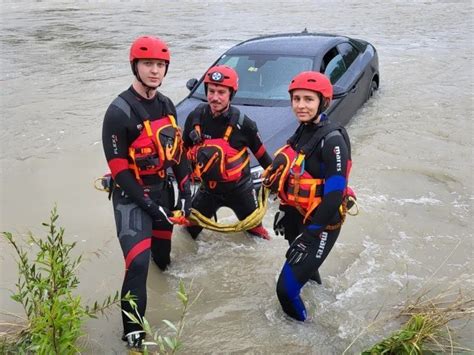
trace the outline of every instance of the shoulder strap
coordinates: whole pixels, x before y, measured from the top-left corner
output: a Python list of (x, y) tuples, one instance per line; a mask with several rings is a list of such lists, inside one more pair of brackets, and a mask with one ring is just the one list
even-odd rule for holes
[(331, 123), (333, 122), (328, 122), (328, 123), (318, 129), (313, 136), (299, 151), (307, 156), (311, 154), (324, 137), (328, 135), (328, 134), (333, 131), (338, 130), (341, 128), (338, 124)]
[(301, 131), (302, 131), (303, 124), (300, 124), (294, 134), (287, 140), (287, 144), (289, 144), (291, 146), (298, 140), (301, 135)]
[(232, 111), (231, 117), (229, 121), (229, 125), (233, 127), (236, 127), (240, 130), (244, 122), (245, 116), (243, 112), (236, 108), (232, 108), (233, 112)]
[(140, 119), (143, 122), (150, 119), (150, 116), (137, 99), (135, 95), (133, 95), (128, 89), (120, 94), (119, 93), (119, 97), (123, 99), (131, 108), (134, 112)]
[(235, 108), (233, 108), (233, 113), (232, 111), (231, 116), (226, 130), (224, 136), (225, 141), (229, 141), (230, 136), (234, 128), (241, 129), (245, 118), (245, 115), (239, 110)]
[(202, 121), (202, 117), (205, 113), (205, 111), (207, 104), (203, 103), (201, 103), (192, 111), (196, 113), (194, 113), (191, 118), (191, 127), (193, 127), (193, 128), (197, 125), (199, 125), (200, 126)]

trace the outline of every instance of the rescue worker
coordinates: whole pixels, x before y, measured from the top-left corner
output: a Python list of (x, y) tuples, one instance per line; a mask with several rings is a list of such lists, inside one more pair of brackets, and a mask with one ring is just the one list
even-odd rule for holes
[[(115, 185), (112, 198), (118, 237), (125, 261), (125, 274), (121, 294), (123, 299), (127, 292), (136, 297), (139, 315), (144, 317), (147, 301), (146, 284), (150, 255), (160, 270), (165, 270), (170, 263), (171, 239), (173, 226), (169, 217), (173, 216), (172, 211), (175, 207), (175, 199), (173, 187), (167, 175), (167, 169), (171, 167), (177, 180), (179, 195), (178, 204), (187, 216), (190, 212), (191, 196), (189, 179), (191, 170), (182, 143), (181, 132), (176, 121), (176, 108), (170, 99), (157, 91), (167, 73), (170, 61), (170, 54), (167, 45), (157, 37), (143, 36), (136, 39), (131, 45), (129, 58), (134, 79), (132, 85), (115, 99), (107, 109), (103, 124), (102, 140), (105, 154)], [(122, 340), (126, 341), (130, 347), (140, 347), (145, 334), (140, 326), (132, 323), (122, 311), (122, 316), (124, 332)], [(128, 302), (121, 301), (122, 310), (135, 314)]]
[[(204, 78), (205, 91), (208, 103), (200, 105), (189, 114), (186, 121), (183, 134), (184, 144), (188, 151), (188, 156), (194, 168), (193, 173), (202, 181), (201, 185), (192, 202), (192, 207), (208, 218), (212, 217), (220, 207), (225, 206), (233, 210), (239, 220), (243, 220), (258, 208), (257, 194), (251, 177), (249, 163), (250, 159), (248, 148), (254, 154), (261, 166), (265, 168), (271, 164), (271, 159), (259, 136), (256, 123), (233, 106), (231, 102), (238, 89), (238, 76), (234, 69), (225, 65), (216, 65), (207, 71)], [(261, 224), (247, 231), (251, 235), (270, 240), (269, 232)], [(197, 226), (190, 226), (186, 229), (195, 240), (203, 228)]]
[(295, 76), (289, 86), (292, 110), (300, 124), (296, 131), (289, 139), (286, 145), (276, 152), (272, 166), (265, 171), (263, 184), (277, 193), (280, 200), (279, 211), (275, 214), (274, 225), (275, 233), (283, 235), (290, 245), (286, 255), (286, 259), (277, 283), (277, 295), (283, 309), (292, 318), (303, 321), (307, 318), (306, 310), (300, 294), (302, 288), (311, 278), (321, 284), (318, 271), (337, 240), (345, 215), (348, 190), (347, 184), (351, 165), (351, 154), (349, 138), (344, 128), (329, 121), (324, 111), (329, 106), (333, 93), (333, 88), (328, 78), (319, 72), (306, 71)]

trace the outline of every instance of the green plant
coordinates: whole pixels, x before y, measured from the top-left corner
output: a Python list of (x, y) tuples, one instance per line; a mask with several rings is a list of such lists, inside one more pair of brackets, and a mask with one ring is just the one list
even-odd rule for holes
[(146, 333), (148, 337), (152, 339), (143, 343), (143, 354), (149, 354), (148, 347), (159, 348), (151, 353), (162, 354), (174, 354), (180, 350), (182, 346), (181, 337), (183, 333), (185, 323), (185, 319), (191, 306), (196, 302), (202, 292), (202, 290), (191, 300), (189, 296), (192, 289), (192, 281), (187, 291), (182, 280), (179, 283), (179, 288), (177, 292), (177, 297), (182, 304), (182, 310), (180, 319), (177, 325), (174, 324), (168, 320), (162, 320), (174, 333), (172, 337), (160, 335), (158, 330), (154, 331), (145, 317), (140, 316), (137, 311), (137, 305), (133, 300), (129, 300), (130, 303), (135, 312), (135, 315), (129, 312), (123, 311), (132, 322), (140, 325)]
[[(29, 233), (28, 244), (33, 248), (37, 249), (33, 260), (30, 260), (29, 255), (16, 241), (13, 235), (4, 231), (3, 235), (16, 252), (19, 276), (16, 284), (17, 292), (12, 295), (12, 299), (21, 304), (25, 311), (27, 318), (27, 323), (23, 330), (17, 334), (14, 346), (19, 353), (32, 352), (40, 354), (73, 354), (79, 352), (75, 342), (82, 335), (81, 326), (85, 318), (95, 318), (98, 312), (103, 312), (112, 305), (120, 301), (118, 291), (113, 297), (109, 296), (102, 304), (95, 302), (92, 307), (82, 305), (80, 296), (72, 294), (79, 284), (76, 272), (81, 261), (82, 255), (75, 258), (70, 254), (77, 243), (66, 243), (64, 239), (64, 229), (56, 226), (58, 218), (57, 210), (55, 206), (51, 211), (49, 223), (42, 223), (48, 230), (47, 237), (39, 238)], [(1, 346), (5, 349), (12, 347), (11, 337), (8, 344), (4, 339)]]
[[(448, 285), (442, 285), (442, 292), (438, 291), (434, 288), (430, 289), (425, 287), (446, 264), (461, 243), (460, 240), (452, 251), (430, 276), (422, 283), (421, 287), (400, 306), (395, 307), (400, 310), (395, 316), (390, 314), (386, 317), (379, 319), (383, 306), (378, 311), (373, 322), (366, 326), (344, 351), (343, 355), (347, 353), (359, 338), (370, 329), (379, 328), (383, 324), (391, 321), (395, 318), (402, 318), (407, 319), (406, 323), (398, 330), (388, 337), (375, 344), (369, 349), (362, 352), (363, 355), (395, 354), (427, 354), (440, 352), (445, 353), (472, 352), (473, 350), (459, 346), (455, 341), (453, 323), (463, 321), (469, 322), (474, 314), (474, 300), (471, 295), (466, 296), (462, 293), (462, 289), (465, 284), (463, 278), (456, 279)], [(409, 291), (408, 283), (399, 291)], [(452, 291), (458, 289), (460, 291)]]
[[(362, 353), (364, 355), (401, 354), (419, 355), (436, 352), (450, 353), (470, 350), (459, 347), (454, 343), (452, 330), (448, 325), (451, 321), (462, 319), (469, 319), (472, 315), (474, 311), (474, 299), (466, 298), (460, 292), (456, 295), (451, 293), (442, 293), (432, 298), (427, 298), (424, 293), (412, 303), (402, 309), (399, 315), (401, 317), (408, 317), (408, 321), (400, 329)], [(457, 296), (454, 300), (452, 296)]]

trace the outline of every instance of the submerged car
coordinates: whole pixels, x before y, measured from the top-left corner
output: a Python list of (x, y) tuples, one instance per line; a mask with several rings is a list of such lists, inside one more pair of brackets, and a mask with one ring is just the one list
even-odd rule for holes
[[(333, 34), (309, 33), (305, 31), (298, 33), (280, 34), (260, 37), (247, 40), (236, 45), (225, 52), (211, 65), (224, 64), (233, 67), (239, 75), (239, 89), (231, 103), (256, 122), (262, 139), (269, 153), (273, 154), (279, 147), (283, 146), (291, 134), (296, 130), (298, 123), (291, 110), (288, 86), (292, 78), (300, 72), (310, 70), (322, 72), (329, 77), (334, 87), (333, 101), (326, 112), (332, 121), (346, 125), (355, 113), (374, 93), (379, 88), (380, 82), (378, 56), (375, 48), (366, 41)], [(207, 101), (204, 90), (203, 77), (199, 79), (189, 79), (186, 85), (190, 92), (177, 106), (177, 113), (182, 123), (190, 112), (198, 105)], [(252, 176), (255, 183), (260, 183), (262, 170), (254, 158), (251, 163)]]

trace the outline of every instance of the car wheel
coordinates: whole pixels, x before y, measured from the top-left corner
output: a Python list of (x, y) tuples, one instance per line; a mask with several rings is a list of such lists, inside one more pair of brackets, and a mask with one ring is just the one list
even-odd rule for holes
[(373, 97), (375, 93), (378, 89), (378, 85), (376, 81), (374, 80), (372, 80), (372, 81), (369, 88), (368, 93), (367, 100), (368, 100)]

